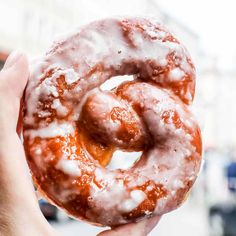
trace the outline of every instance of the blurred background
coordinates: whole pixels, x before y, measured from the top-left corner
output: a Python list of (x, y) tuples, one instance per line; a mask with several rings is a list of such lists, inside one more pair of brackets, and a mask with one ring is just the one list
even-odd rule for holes
[[(0, 0), (0, 69), (11, 51), (17, 48), (21, 48), (32, 58), (45, 52), (52, 42), (61, 35), (93, 20), (114, 15), (149, 15), (154, 16), (161, 22), (171, 29), (186, 46), (190, 52), (197, 68), (197, 87), (195, 100), (192, 108), (200, 123), (202, 130), (204, 142), (204, 162), (201, 173), (187, 202), (179, 209), (164, 216), (158, 225), (150, 235), (167, 236), (174, 235), (188, 236), (236, 236), (236, 104), (236, 30), (235, 26), (236, 18), (235, 10), (236, 4), (234, 0), (200, 0), (196, 1), (182, 0), (175, 1), (167, 0), (121, 0), (117, 1), (105, 0), (16, 0)], [(40, 205), (45, 217), (64, 235), (94, 235), (102, 229), (80, 222), (74, 221), (42, 199)]]

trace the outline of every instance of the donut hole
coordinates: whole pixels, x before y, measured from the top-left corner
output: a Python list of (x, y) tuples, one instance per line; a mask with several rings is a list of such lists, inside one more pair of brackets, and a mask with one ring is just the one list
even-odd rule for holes
[(138, 152), (129, 152), (118, 150), (116, 150), (113, 154), (113, 155), (109, 163), (106, 167), (106, 168), (110, 170), (121, 169), (125, 170), (131, 168), (134, 164), (134, 163), (138, 161), (142, 155), (143, 152), (142, 151)]
[(104, 82), (100, 87), (101, 90), (104, 91), (111, 90), (117, 87), (124, 82), (133, 81), (134, 79), (133, 75), (125, 75), (121, 76), (115, 76)]

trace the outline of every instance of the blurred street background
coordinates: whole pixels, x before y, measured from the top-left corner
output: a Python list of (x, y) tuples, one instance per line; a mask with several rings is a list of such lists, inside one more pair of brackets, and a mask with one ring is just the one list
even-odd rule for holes
[[(236, 18), (235, 10), (236, 4), (235, 0), (200, 0), (196, 1), (180, 0), (176, 1), (166, 0), (122, 0), (116, 1), (106, 0), (0, 0), (0, 69), (9, 54), (14, 49), (20, 48), (26, 52), (30, 59), (43, 54), (55, 39), (66, 33), (75, 29), (93, 20), (114, 15), (150, 15), (155, 17), (173, 31), (177, 36), (187, 47), (195, 63), (197, 71), (197, 79), (196, 96), (192, 109), (200, 123), (202, 129), (204, 148), (204, 163), (199, 177), (187, 202), (179, 209), (164, 216), (157, 227), (152, 231), (151, 236), (170, 236), (174, 235), (181, 236), (236, 236), (236, 104), (236, 30), (235, 26)], [(41, 200), (40, 205), (45, 216), (64, 236), (82, 235), (86, 236), (95, 235), (103, 229), (70, 219), (45, 201)]]

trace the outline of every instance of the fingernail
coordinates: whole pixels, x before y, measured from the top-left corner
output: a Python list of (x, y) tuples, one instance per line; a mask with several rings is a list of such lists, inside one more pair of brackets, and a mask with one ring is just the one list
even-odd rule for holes
[(156, 225), (159, 221), (161, 217), (160, 216), (156, 216), (148, 219), (145, 227), (145, 231), (146, 235), (148, 235)]
[(7, 69), (15, 65), (17, 62), (23, 55), (22, 51), (18, 50), (16, 50), (12, 52), (8, 57), (3, 68), (3, 69)]

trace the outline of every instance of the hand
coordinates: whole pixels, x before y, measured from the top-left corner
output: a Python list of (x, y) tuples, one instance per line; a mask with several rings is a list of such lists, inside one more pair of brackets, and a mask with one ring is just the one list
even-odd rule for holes
[[(40, 211), (27, 165), (23, 146), (19, 137), (22, 127), (22, 98), (29, 75), (28, 63), (25, 55), (19, 52), (14, 52), (7, 60), (0, 74), (0, 174), (0, 224), (0, 235), (11, 236), (21, 236), (25, 235), (40, 236), (44, 235), (49, 236), (54, 236), (58, 235), (45, 219)], [(158, 222), (161, 217), (154, 217), (137, 223), (129, 224), (105, 231), (99, 234), (99, 236), (118, 236), (122, 235), (137, 236), (146, 236)]]
[(98, 236), (146, 236), (156, 225), (159, 221), (161, 217), (160, 216), (156, 216), (148, 219), (146, 219), (137, 223), (131, 223), (126, 225), (120, 226), (116, 228), (109, 230), (101, 232)]

